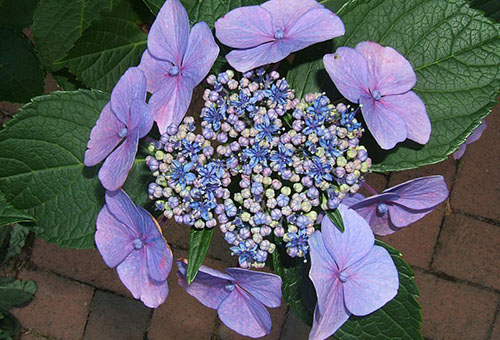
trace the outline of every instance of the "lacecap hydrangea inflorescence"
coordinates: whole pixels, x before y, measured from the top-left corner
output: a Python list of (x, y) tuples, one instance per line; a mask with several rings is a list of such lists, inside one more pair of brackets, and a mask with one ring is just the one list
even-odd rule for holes
[(275, 71), (267, 72), (262, 68), (244, 74), (238, 79), (232, 70), (207, 77), (208, 86), (203, 95), (205, 105), (201, 112), (201, 133), (198, 133), (194, 118), (188, 115), (178, 127), (171, 126), (160, 140), (150, 145), (147, 163), (156, 180), (149, 185), (149, 194), (155, 205), (168, 218), (174, 218), (177, 222), (198, 228), (212, 228), (218, 225), (233, 254), (237, 257), (242, 268), (263, 267), (269, 254), (274, 253), (277, 241), (283, 241), (290, 257), (304, 257), (308, 250), (308, 240), (326, 211), (336, 209), (348, 193), (357, 193), (372, 164), (364, 146), (358, 144), (364, 130), (355, 117), (356, 111), (341, 103), (334, 106), (324, 94), (308, 94), (298, 100), (286, 80)]

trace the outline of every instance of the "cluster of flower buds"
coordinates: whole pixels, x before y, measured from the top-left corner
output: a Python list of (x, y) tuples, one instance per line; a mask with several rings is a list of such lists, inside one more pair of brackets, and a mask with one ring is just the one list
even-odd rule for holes
[[(275, 71), (268, 73), (261, 69), (245, 73), (238, 81), (233, 71), (227, 71), (216, 76), (212, 75), (207, 78), (208, 87), (203, 94), (205, 105), (201, 113), (202, 135), (195, 135), (192, 117), (187, 117), (176, 132), (163, 137), (154, 150), (165, 150), (158, 156), (149, 158), (148, 163), (158, 180), (150, 185), (150, 193), (154, 199), (162, 198), (157, 205), (167, 217), (176, 216), (176, 220), (199, 227), (212, 227), (216, 219), (233, 254), (238, 256), (240, 266), (246, 268), (264, 266), (266, 259), (276, 248), (275, 242), (283, 240), (289, 257), (304, 257), (308, 250), (308, 239), (314, 233), (319, 214), (323, 211), (336, 209), (347, 194), (357, 192), (371, 165), (366, 149), (358, 144), (363, 130), (355, 118), (356, 112), (343, 104), (333, 105), (324, 94), (307, 94), (303, 100), (298, 100), (286, 81)], [(184, 144), (191, 140), (197, 143), (198, 159), (188, 158)], [(179, 182), (176, 163), (186, 167), (182, 174), (190, 173), (189, 179), (184, 177), (185, 187)], [(218, 169), (207, 183), (201, 170), (211, 165)], [(214, 184), (214, 194), (206, 187), (206, 183)], [(171, 206), (172, 196), (179, 205)], [(203, 205), (204, 211), (195, 204)], [(188, 191), (195, 190), (195, 196)], [(200, 197), (207, 201), (200, 202)]]

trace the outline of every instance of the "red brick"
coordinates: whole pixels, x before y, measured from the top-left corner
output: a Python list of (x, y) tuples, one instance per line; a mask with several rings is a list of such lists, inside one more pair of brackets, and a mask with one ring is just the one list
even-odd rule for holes
[(447, 274), (455, 277), (477, 283), (497, 289), (500, 289), (500, 263), (498, 260), (498, 254), (496, 250), (500, 249), (500, 228), (460, 214), (454, 214), (446, 218), (440, 237), (434, 261), (432, 267)]
[(96, 291), (93, 299), (89, 316), (84, 336), (84, 340), (116, 339), (125, 340), (143, 340), (148, 327), (151, 309), (147, 308), (139, 301), (133, 300), (110, 293), (100, 291)]
[(32, 333), (32, 332), (28, 330), (29, 331), (21, 333), (19, 340), (46, 340), (47, 338), (41, 335), (37, 335), (36, 333)]
[(51, 273), (40, 271), (34, 271), (22, 270), (19, 274), (19, 278), (25, 280), (33, 280), (37, 283), (38, 289), (32, 302), (24, 308), (18, 309), (13, 309), (12, 312), (19, 320), (24, 328), (32, 328), (43, 335), (54, 338), (65, 340), (77, 340), (82, 338), (94, 289), (83, 284), (68, 280)]
[(491, 340), (500, 340), (500, 316), (498, 315), (497, 314), (497, 318), (495, 323), (493, 327), (492, 333), (490, 339)]
[(311, 328), (299, 319), (293, 311), (289, 309), (285, 323), (282, 330), (281, 339), (286, 340), (303, 340), (308, 338)]
[[(176, 274), (177, 268), (175, 264), (168, 278), (169, 288), (169, 295), (165, 303), (154, 311), (148, 335), (148, 340), (170, 340), (193, 339), (207, 340), (212, 338), (216, 322), (217, 312), (204, 306), (195, 299), (189, 295), (178, 285)], [(225, 267), (222, 263), (212, 260), (207, 259), (204, 264), (217, 269), (221, 270)], [(185, 258), (187, 255), (186, 251), (178, 250), (174, 250), (174, 258)]]
[(498, 296), (494, 293), (470, 286), (466, 284), (452, 282), (437, 277), (433, 275), (416, 271), (416, 278), (420, 293), (420, 297), (419, 301), (422, 307), (423, 324), (422, 328), (424, 337), (436, 340), (486, 340), (494, 315), (498, 300)]
[(36, 239), (33, 246), (32, 257), (32, 261), (37, 267), (57, 273), (61, 275), (81, 281), (102, 289), (110, 290), (128, 296), (132, 296), (121, 282), (115, 270), (108, 267), (97, 250), (78, 250), (62, 248), (44, 241), (40, 239)]
[[(281, 336), (281, 332), (286, 318), (287, 310), (287, 306), (283, 300), (281, 306), (277, 308), (268, 308), (272, 319), (272, 326), (271, 333), (264, 337), (258, 338), (264, 340), (279, 340)], [(225, 326), (224, 324), (220, 323), (217, 332), (217, 340), (249, 340), (253, 338), (251, 338), (239, 335), (239, 334)]]
[(472, 214), (493, 219), (500, 220), (500, 209), (498, 209), (498, 203), (500, 200), (500, 181), (496, 180), (500, 177), (500, 153), (498, 148), (500, 139), (500, 108), (498, 105), (486, 119), (488, 126), (484, 132), (480, 140), (468, 146), (465, 154), (461, 161), (458, 173), (457, 182), (454, 188), (451, 201), (453, 209), (459, 209)]

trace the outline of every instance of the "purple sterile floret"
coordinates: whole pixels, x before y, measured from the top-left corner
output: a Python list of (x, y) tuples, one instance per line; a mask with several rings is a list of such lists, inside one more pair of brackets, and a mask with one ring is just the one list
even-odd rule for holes
[(173, 260), (172, 253), (162, 234), (159, 226), (152, 216), (143, 208), (135, 206), (131, 200), (122, 189), (112, 192), (106, 191), (106, 203), (97, 218), (97, 230), (95, 236), (96, 245), (106, 264), (112, 268), (117, 267), (118, 274), (122, 282), (136, 299), (140, 299), (148, 307), (155, 308), (164, 302), (168, 294), (167, 277), (171, 269)]
[(162, 134), (166, 132), (168, 127), (172, 124), (177, 125), (181, 122), (190, 104), (194, 87), (199, 84), (208, 73), (219, 53), (219, 49), (208, 26), (205, 22), (199, 22), (190, 29), (188, 14), (179, 0), (167, 0), (161, 9), (148, 35), (147, 49), (144, 53), (139, 67), (143, 70), (146, 76), (148, 91), (153, 94), (150, 101), (153, 108), (154, 118)]
[(360, 194), (349, 195), (343, 202), (345, 204), (365, 218), (375, 234), (380, 235), (386, 235), (391, 234), (415, 222), (434, 210), (436, 207), (448, 197), (448, 189), (445, 180), (441, 175), (432, 176), (417, 178), (387, 189), (377, 195), (371, 196), (366, 198)]
[(484, 119), (483, 119), (481, 123), (473, 132), (467, 139), (466, 142), (461, 145), (460, 146), (458, 150), (453, 154), (453, 158), (456, 160), (460, 159), (464, 155), (467, 145), (475, 142), (479, 140), (482, 134), (487, 127), (487, 125)]
[(85, 166), (93, 166), (107, 158), (99, 172), (99, 178), (102, 184), (107, 190), (114, 191), (118, 189), (123, 185), (132, 166), (137, 152), (139, 138), (143, 137), (151, 130), (153, 119), (150, 108), (145, 102), (146, 96), (146, 79), (140, 68), (132, 67), (127, 70), (117, 83), (111, 94), (111, 100), (103, 109), (100, 116), (91, 132), (84, 161)]
[(217, 38), (224, 44), (236, 49), (225, 56), (230, 65), (240, 72), (245, 72), (263, 65), (277, 62), (285, 58), (290, 54), (313, 44), (340, 36), (345, 33), (344, 25), (339, 17), (314, 0), (270, 0), (259, 6), (247, 6), (234, 9), (218, 20), (215, 24)]
[(253, 271), (240, 268), (227, 268), (225, 273), (202, 265), (199, 270), (194, 281), (188, 286), (185, 276), (187, 268), (187, 260), (177, 260), (178, 270), (178, 282), (186, 291), (190, 295), (194, 297), (206, 307), (217, 310), (219, 318), (226, 326), (242, 335), (254, 338), (258, 338), (270, 333), (272, 322), (270, 315), (265, 307), (274, 308), (279, 307), (281, 303), (281, 278), (275, 274)]
[(362, 106), (361, 110), (367, 126), (379, 145), (384, 149), (391, 149), (398, 143), (408, 138), (418, 143), (423, 144), (427, 143), (430, 137), (431, 129), (431, 124), (423, 101), (411, 90), (416, 83), (416, 76), (410, 63), (404, 57), (391, 47), (385, 47), (373, 42), (361, 42), (355, 48), (341, 47), (333, 54), (325, 55), (323, 60), (325, 67), (337, 88), (347, 99)]
[(314, 314), (313, 325), (309, 338), (311, 340), (323, 340), (335, 333), (347, 320), (351, 314), (358, 316), (364, 316), (371, 313), (380, 308), (396, 296), (399, 286), (398, 272), (390, 255), (384, 248), (374, 245), (374, 234), (364, 219), (354, 211), (343, 205), (338, 206), (345, 225), (345, 232), (339, 231), (328, 217), (322, 219), (321, 231), (316, 231), (310, 239), (311, 268), (309, 276), (314, 284), (318, 299)]

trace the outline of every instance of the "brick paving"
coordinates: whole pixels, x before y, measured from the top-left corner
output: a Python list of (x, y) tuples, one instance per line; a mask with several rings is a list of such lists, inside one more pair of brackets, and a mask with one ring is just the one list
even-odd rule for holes
[[(401, 251), (414, 270), (420, 291), (423, 320), (423, 334), (426, 340), (500, 340), (500, 262), (497, 257), (500, 246), (500, 152), (500, 104), (486, 120), (489, 125), (480, 141), (470, 145), (463, 159), (457, 163), (450, 157), (447, 161), (416, 170), (381, 175), (372, 173), (368, 181), (377, 191), (416, 177), (442, 173), (451, 191), (450, 198), (422, 220), (393, 235), (388, 236), (383, 239)], [(133, 299), (120, 282), (115, 271), (107, 268), (96, 250), (77, 251), (59, 248), (36, 238), (26, 253), (24, 266), (16, 271), (18, 278), (35, 280), (39, 288), (33, 302), (24, 308), (12, 311), (22, 323), (23, 331), (20, 340), (189, 340), (241, 340), (246, 339), (229, 330), (218, 320), (216, 312), (204, 307), (186, 293), (176, 284), (175, 268), (168, 279), (170, 292), (166, 303), (156, 310), (149, 309)], [(307, 340), (308, 329), (283, 305), (270, 311), (273, 318), (273, 332), (263, 340)], [(163, 221), (164, 232), (173, 249), (175, 257), (186, 257), (188, 230), (174, 223)], [(216, 231), (206, 264), (221, 269), (234, 263), (221, 236)], [(1, 119), (5, 118), (4, 112), (12, 112), (17, 106), (0, 103)]]

